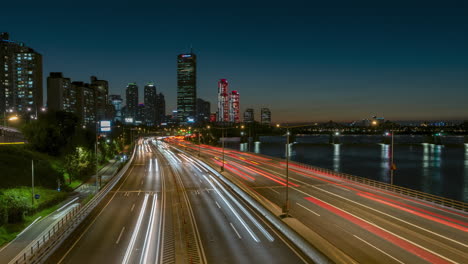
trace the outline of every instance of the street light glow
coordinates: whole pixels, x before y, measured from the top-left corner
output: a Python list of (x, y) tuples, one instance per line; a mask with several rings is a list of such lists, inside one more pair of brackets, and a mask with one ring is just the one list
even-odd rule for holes
[(17, 116), (13, 116), (8, 119), (10, 121), (18, 120), (20, 118)]

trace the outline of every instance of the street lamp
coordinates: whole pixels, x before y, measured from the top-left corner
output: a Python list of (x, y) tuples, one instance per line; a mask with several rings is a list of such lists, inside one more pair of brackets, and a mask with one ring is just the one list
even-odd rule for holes
[(287, 127), (286, 140), (286, 152), (285, 150), (286, 156), (286, 199), (285, 204), (283, 208), (283, 217), (288, 217), (289, 215), (289, 192), (288, 194), (289, 186), (289, 155), (290, 157), (289, 150), (289, 137), (290, 133), (289, 131), (289, 127)]

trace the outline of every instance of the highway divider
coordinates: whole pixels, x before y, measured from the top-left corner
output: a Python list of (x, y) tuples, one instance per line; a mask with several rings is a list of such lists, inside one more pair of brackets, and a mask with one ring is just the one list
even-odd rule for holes
[(52, 225), (41, 233), (38, 238), (33, 241), (19, 254), (9, 262), (9, 264), (38, 263), (43, 263), (53, 252), (82, 222), (113, 188), (127, 171), (133, 161), (136, 152), (134, 148), (132, 156), (127, 162), (97, 194), (85, 204), (74, 207)]

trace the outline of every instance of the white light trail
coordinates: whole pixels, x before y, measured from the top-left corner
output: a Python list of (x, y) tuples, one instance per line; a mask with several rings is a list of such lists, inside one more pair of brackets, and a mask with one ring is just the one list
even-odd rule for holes
[(146, 194), (144, 199), (142, 207), (138, 218), (137, 223), (132, 235), (130, 242), (128, 246), (123, 260), (122, 259), (122, 264), (126, 264), (129, 263), (129, 260), (133, 250), (135, 243), (141, 224), (145, 211), (148, 198), (148, 194)]

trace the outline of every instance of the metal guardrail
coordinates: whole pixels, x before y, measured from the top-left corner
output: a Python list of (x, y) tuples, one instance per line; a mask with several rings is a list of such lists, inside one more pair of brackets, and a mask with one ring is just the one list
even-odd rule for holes
[(444, 206), (453, 208), (459, 210), (464, 211), (468, 211), (468, 204), (464, 202), (442, 197), (435, 195), (403, 187), (377, 181), (353, 175), (338, 172), (331, 170), (318, 167), (290, 161), (290, 163), (301, 168), (310, 170), (316, 173), (321, 173), (336, 177), (349, 181), (360, 183), (377, 188), (405, 195), (414, 198), (426, 201), (431, 202)]
[(42, 263), (46, 257), (50, 255), (56, 247), (62, 243), (81, 223), (102, 200), (117, 183), (125, 173), (135, 157), (135, 152), (134, 150), (132, 157), (122, 169), (118, 171), (112, 179), (87, 203), (74, 208), (52, 226), (45, 230), (38, 238), (33, 241), (19, 254), (9, 262), (9, 264), (38, 263)]

